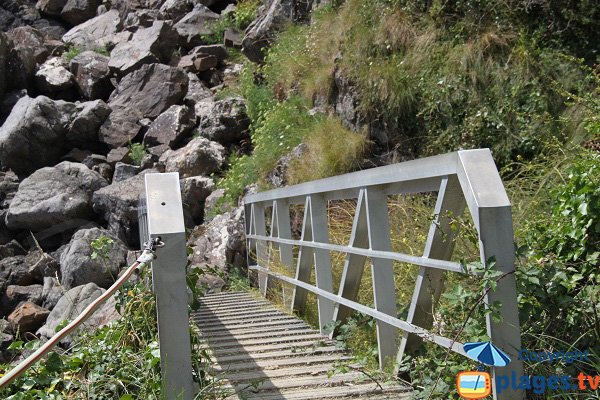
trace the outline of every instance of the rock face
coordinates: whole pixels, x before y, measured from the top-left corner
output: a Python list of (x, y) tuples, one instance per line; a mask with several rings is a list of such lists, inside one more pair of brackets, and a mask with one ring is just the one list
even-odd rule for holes
[(26, 88), (31, 89), (33, 80), (31, 79), (35, 73), (36, 65), (43, 63), (48, 55), (48, 51), (44, 44), (44, 37), (41, 32), (31, 27), (24, 26), (12, 30), (7, 33), (8, 38), (10, 42), (9, 51), (7, 62), (7, 75), (12, 78), (8, 81), (9, 87), (17, 89)]
[(91, 102), (79, 103), (77, 106), (77, 111), (69, 126), (68, 130), (65, 136), (70, 146), (75, 146), (81, 149), (85, 149), (94, 150), (98, 148), (98, 133), (100, 128), (112, 111), (105, 102), (101, 100), (89, 101)]
[(45, 277), (42, 292), (42, 306), (48, 310), (52, 310), (66, 291), (64, 287), (60, 284), (56, 278), (52, 277)]
[[(108, 288), (116, 279), (121, 268), (125, 266), (127, 254), (127, 248), (119, 239), (109, 232), (98, 228), (93, 228), (89, 229), (83, 229), (76, 232), (62, 254), (60, 259), (62, 278), (62, 285), (67, 289), (86, 284), (92, 282), (101, 287)], [(112, 245), (107, 246), (106, 261), (99, 257), (92, 259), (93, 250), (91, 244), (95, 240), (105, 235), (113, 241)]]
[(108, 64), (110, 70), (121, 76), (125, 75), (137, 69), (142, 65), (160, 62), (168, 62), (177, 44), (177, 34), (172, 28), (170, 23), (163, 21), (156, 21), (150, 27), (137, 30), (130, 41), (124, 42), (116, 46), (111, 53), (110, 60)]
[(103, 45), (103, 41), (112, 35), (116, 34), (120, 29), (122, 25), (119, 13), (117, 9), (112, 9), (91, 19), (83, 23), (76, 26), (63, 35), (62, 40), (66, 43), (76, 47), (88, 50), (93, 50)]
[(174, 27), (179, 36), (179, 44), (188, 49), (204, 44), (202, 42), (201, 36), (211, 34), (214, 29), (210, 26), (221, 17), (202, 4), (196, 4), (193, 10), (187, 14), (174, 25)]
[(292, 161), (297, 160), (304, 154), (308, 151), (308, 145), (302, 143), (297, 146), (289, 153), (280, 158), (277, 162), (273, 170), (268, 173), (265, 179), (269, 183), (275, 188), (282, 187), (288, 184), (287, 179), (287, 172), (289, 168)]
[(72, 59), (70, 65), (70, 70), (74, 77), (79, 93), (85, 98), (91, 100), (100, 99), (107, 100), (114, 88), (111, 84), (108, 65), (109, 58), (92, 51), (85, 51)]
[(61, 101), (53, 101), (47, 97), (41, 96), (33, 99), (27, 96), (20, 99), (5, 122), (0, 128), (0, 157), (2, 164), (10, 168), (19, 175), (29, 173), (39, 168), (56, 163), (65, 151), (64, 139), (71, 116), (76, 109), (74, 104)]
[(171, 106), (180, 102), (186, 94), (188, 86), (188, 77), (180, 70), (160, 64), (143, 65), (139, 70), (133, 72), (123, 78), (111, 96), (108, 103), (113, 111), (108, 119), (100, 129), (100, 140), (113, 148), (122, 147), (138, 134), (140, 127), (138, 121), (144, 118), (155, 118)]
[(61, 57), (55, 57), (48, 60), (43, 64), (39, 68), (35, 75), (36, 87), (40, 92), (53, 98), (58, 98), (67, 100), (71, 100), (75, 98), (74, 87), (74, 79), (72, 74), (67, 68), (67, 62)]
[(59, 223), (75, 219), (87, 219), (91, 217), (92, 213), (91, 197), (93, 192), (109, 184), (96, 172), (92, 171), (82, 164), (78, 164), (65, 161), (54, 167), (43, 168), (35, 172), (21, 183), (18, 191), (10, 205), (6, 218), (7, 226), (12, 229), (27, 229), (33, 231), (40, 231)]
[(4, 315), (8, 315), (16, 308), (23, 303), (30, 302), (40, 305), (42, 301), (42, 285), (36, 284), (32, 285), (24, 286), (12, 285), (8, 286), (1, 299), (2, 311)]
[(168, 146), (173, 149), (178, 147), (190, 134), (196, 124), (196, 117), (193, 109), (186, 106), (173, 105), (155, 119), (144, 136), (143, 142), (150, 146), (155, 146), (163, 144)]
[[(53, 336), (57, 327), (66, 320), (71, 320), (78, 316), (87, 306), (101, 295), (105, 290), (92, 283), (73, 288), (63, 295), (54, 308), (47, 317), (46, 324), (37, 331), (37, 334), (45, 338), (49, 338)], [(114, 297), (105, 303), (88, 319), (82, 325), (89, 329), (103, 326), (119, 316), (115, 309), (115, 302)], [(67, 345), (71, 343), (71, 339), (67, 338), (60, 342)]]
[(184, 147), (178, 150), (172, 151), (167, 151), (161, 156), (160, 161), (164, 163), (166, 172), (178, 172), (182, 178), (204, 175), (206, 176), (219, 171), (224, 163), (225, 157), (225, 150), (222, 145), (202, 137), (199, 137), (194, 139)]
[(62, 10), (60, 15), (63, 20), (74, 26), (82, 23), (96, 16), (96, 10), (101, 4), (103, 0), (68, 0)]
[(25, 302), (9, 315), (7, 319), (12, 326), (14, 331), (23, 333), (28, 332), (34, 332), (42, 326), (46, 320), (50, 312), (46, 309), (39, 306), (31, 302)]
[(182, 200), (184, 212), (184, 218), (186, 222), (186, 227), (192, 228), (203, 221), (204, 213), (204, 206), (206, 198), (214, 191), (215, 187), (214, 181), (210, 178), (198, 176), (182, 179), (181, 184)]
[(196, 105), (195, 110), (199, 120), (199, 131), (202, 136), (225, 145), (237, 142), (248, 137), (248, 129), (250, 121), (246, 113), (246, 108), (244, 100), (240, 98), (231, 98), (214, 102), (202, 102)]
[[(108, 229), (132, 247), (137, 247), (139, 239), (138, 235), (137, 212), (139, 196), (144, 190), (144, 174), (140, 174), (120, 182), (113, 183), (95, 192), (93, 196), (93, 209), (107, 221)], [(146, 170), (145, 173), (156, 172), (151, 170)]]

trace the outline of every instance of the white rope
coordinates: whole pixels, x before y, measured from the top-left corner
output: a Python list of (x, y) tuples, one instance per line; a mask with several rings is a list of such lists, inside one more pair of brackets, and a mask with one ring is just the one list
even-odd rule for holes
[(0, 379), (0, 389), (3, 388), (23, 373), (48, 352), (61, 340), (82, 323), (94, 312), (98, 309), (100, 305), (113, 295), (120, 286), (128, 280), (135, 270), (147, 264), (154, 258), (153, 249), (158, 241), (154, 243), (147, 243), (143, 252), (138, 258), (110, 288), (90, 304), (86, 308), (77, 318), (72, 321), (57, 333), (33, 353), (25, 359)]

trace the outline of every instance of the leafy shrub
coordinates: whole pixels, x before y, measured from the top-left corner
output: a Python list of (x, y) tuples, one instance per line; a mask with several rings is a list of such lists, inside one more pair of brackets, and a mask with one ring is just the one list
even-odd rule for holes
[(133, 164), (139, 166), (146, 155), (148, 154), (145, 145), (141, 143), (130, 143), (129, 148), (129, 156), (132, 160)]

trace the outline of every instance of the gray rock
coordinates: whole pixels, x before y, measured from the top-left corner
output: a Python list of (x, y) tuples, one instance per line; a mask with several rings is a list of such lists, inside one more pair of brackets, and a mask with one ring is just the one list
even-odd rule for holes
[(232, 29), (227, 29), (224, 31), (224, 35), (223, 42), (225, 47), (240, 49), (242, 48), (242, 43), (243, 37), (241, 33), (236, 30)]
[(129, 148), (125, 147), (118, 147), (120, 148), (111, 149), (106, 157), (105, 162), (106, 162), (114, 166), (118, 162), (120, 162), (128, 164), (132, 162), (132, 161), (129, 155)]
[(104, 45), (103, 41), (120, 31), (122, 25), (119, 13), (115, 8), (109, 11), (90, 19), (83, 23), (76, 26), (63, 35), (62, 40), (66, 43), (76, 47), (88, 50), (93, 50)]
[[(92, 282), (101, 287), (108, 288), (117, 278), (119, 271), (126, 266), (127, 248), (124, 243), (113, 234), (105, 230), (97, 228), (83, 229), (76, 232), (64, 252), (62, 253), (60, 261), (61, 267), (61, 283), (67, 290), (77, 286)], [(91, 245), (94, 240), (98, 239), (103, 236), (108, 237), (113, 241), (112, 245), (107, 246), (106, 260), (99, 256), (92, 258), (93, 249)]]
[(96, 212), (101, 215), (108, 225), (108, 229), (132, 247), (138, 247), (139, 243), (137, 216), (137, 212), (140, 194), (144, 192), (145, 184), (144, 177), (145, 173), (156, 172), (151, 170), (146, 170), (140, 174), (120, 182), (114, 182), (110, 185), (95, 192), (93, 196), (93, 207)]
[(0, 31), (0, 100), (4, 98), (4, 93), (5, 95), (7, 85), (6, 78), (6, 68), (8, 52), (8, 40), (5, 34)]
[(9, 242), (0, 246), (0, 260), (9, 257), (13, 257), (19, 255), (25, 255), (27, 254), (26, 250), (22, 247), (20, 243), (13, 239)]
[[(16, 104), (20, 99), (27, 96), (27, 90), (23, 89), (15, 90), (6, 92), (4, 98), (0, 102), (0, 126), (4, 123), (6, 119), (9, 115)], [(0, 165), (2, 164), (2, 160), (0, 158)]]
[(12, 327), (13, 331), (22, 333), (29, 332), (34, 332), (42, 326), (46, 320), (50, 312), (38, 305), (31, 302), (25, 302), (12, 312), (7, 318)]
[(288, 184), (287, 179), (287, 173), (289, 168), (292, 161), (297, 160), (303, 156), (308, 150), (308, 146), (302, 142), (301, 144), (297, 146), (289, 153), (280, 158), (277, 162), (273, 170), (266, 175), (265, 180), (276, 188), (285, 186)]
[(218, 143), (214, 142), (202, 137), (198, 137), (189, 142), (186, 146), (178, 150), (168, 150), (161, 156), (159, 161), (165, 165), (165, 172), (178, 172), (182, 178), (204, 175), (206, 176), (220, 171), (225, 159), (225, 150), (223, 146)]
[(35, 232), (45, 229), (62, 222), (77, 219), (86, 219), (92, 216), (91, 196), (93, 192), (107, 185), (106, 181), (97, 173), (80, 164), (64, 161), (56, 166), (39, 169), (21, 183), (18, 191), (10, 205), (6, 218), (7, 227), (11, 229), (27, 229)]
[(188, 54), (201, 54), (210, 55), (216, 57), (218, 64), (222, 65), (229, 55), (225, 46), (218, 44), (214, 44), (212, 45), (204, 45), (198, 46), (192, 49)]
[(158, 19), (158, 10), (151, 10), (143, 9), (128, 13), (124, 21), (124, 29), (134, 32), (141, 28), (147, 28), (152, 26), (154, 22)]
[(206, 71), (217, 66), (218, 60), (215, 56), (203, 54), (188, 54), (180, 59), (177, 66), (187, 72), (201, 72)]
[(143, 142), (149, 146), (155, 146), (163, 144), (167, 145), (173, 149), (178, 147), (190, 134), (196, 124), (196, 117), (193, 109), (186, 106), (173, 105), (155, 119), (150, 126), (144, 137)]
[(185, 0), (166, 0), (162, 5), (159, 10), (157, 17), (160, 19), (171, 20), (175, 23), (182, 19), (185, 15), (192, 11), (193, 7), (193, 1)]
[[(75, 318), (92, 302), (106, 291), (93, 283), (89, 283), (71, 289), (63, 295), (47, 318), (45, 325), (44, 324), (36, 333), (44, 338), (50, 338), (55, 334), (56, 328), (66, 320), (71, 320)], [(102, 305), (92, 316), (85, 321), (82, 326), (90, 330), (101, 327), (118, 317), (115, 307), (116, 302), (113, 296)], [(73, 340), (69, 337), (60, 343), (68, 345)]]
[(70, 69), (72, 73), (79, 92), (85, 98), (91, 100), (99, 99), (107, 100), (114, 88), (111, 84), (108, 65), (109, 58), (93, 51), (85, 51), (72, 59), (70, 65)]
[(212, 91), (200, 80), (196, 74), (192, 73), (188, 73), (189, 83), (188, 87), (188, 91), (184, 99), (185, 104), (193, 107), (197, 104), (204, 101), (211, 101), (214, 97)]
[(137, 135), (140, 129), (138, 121), (144, 118), (156, 118), (171, 106), (180, 102), (184, 97), (188, 88), (188, 77), (181, 70), (160, 64), (149, 64), (142, 67), (123, 78), (111, 96), (108, 103), (113, 111), (100, 130), (100, 140), (113, 148), (125, 146)]
[(189, 257), (192, 265), (200, 266), (207, 265), (225, 270), (231, 265), (240, 268), (244, 267), (246, 262), (246, 251), (243, 207), (239, 207), (229, 212), (217, 216), (208, 224), (202, 227), (203, 233), (192, 242), (192, 253)]
[(41, 306), (42, 300), (42, 285), (35, 284), (27, 286), (9, 285), (3, 295), (0, 301), (3, 315), (8, 315), (16, 308), (23, 303), (28, 301)]
[(108, 65), (110, 70), (120, 76), (125, 75), (137, 69), (144, 64), (150, 64), (160, 62), (168, 62), (177, 44), (177, 35), (169, 22), (161, 21), (157, 21), (150, 27), (137, 30), (130, 41), (119, 44), (112, 50), (110, 59)]
[(191, 228), (202, 223), (204, 215), (204, 206), (206, 198), (210, 195), (215, 188), (214, 181), (210, 178), (200, 176), (181, 179), (182, 200), (186, 227)]
[(66, 290), (59, 282), (55, 277), (45, 277), (42, 292), (42, 306), (47, 309), (52, 310), (66, 291)]
[(77, 104), (77, 111), (68, 128), (66, 138), (69, 142), (70, 146), (77, 146), (81, 148), (93, 150), (98, 147), (97, 145), (99, 139), (98, 134), (100, 128), (112, 111), (105, 102), (99, 99), (94, 101), (86, 102)]
[(24, 256), (20, 255), (0, 259), (0, 293), (4, 291), (8, 285), (13, 285), (26, 286), (42, 282), (44, 276), (50, 276), (55, 274), (59, 266), (56, 260), (47, 254), (43, 254), (38, 251), (35, 251)]
[(17, 176), (10, 170), (6, 172), (0, 172), (0, 210), (8, 208), (18, 189), (19, 184), (19, 180)]
[(127, 164), (121, 162), (117, 162), (114, 169), (114, 173), (113, 177), (112, 182), (120, 182), (135, 176), (140, 171), (140, 167), (135, 165)]
[(61, 57), (54, 57), (49, 59), (41, 65), (35, 75), (36, 86), (39, 92), (53, 98), (59, 98), (67, 100), (71, 100), (75, 98), (74, 83), (74, 78), (70, 71), (67, 68), (67, 63), (65, 59)]
[[(42, 18), (35, 21), (31, 24), (32, 27), (40, 31), (46, 38), (45, 44), (50, 54), (59, 54), (52, 51), (58, 45), (57, 41), (60, 40), (67, 30), (63, 27), (61, 22), (57, 20), (50, 19), (46, 19)], [(63, 47), (64, 45), (62, 42), (61, 44)]]
[(76, 111), (75, 104), (62, 101), (55, 101), (43, 96), (32, 98), (26, 96), (20, 99), (16, 104), (5, 122), (0, 128), (0, 157), (3, 165), (10, 168), (17, 174), (27, 174), (41, 167), (55, 164), (66, 151), (67, 145), (65, 137), (72, 116)]
[(33, 89), (33, 78), (36, 69), (36, 65), (44, 62), (49, 54), (44, 44), (44, 37), (41, 32), (31, 27), (25, 26), (11, 30), (6, 34), (10, 42), (9, 51), (6, 68), (7, 76), (12, 77), (7, 83), (10, 88), (19, 89), (24, 88)]
[(67, 2), (67, 0), (38, 0), (36, 4), (36, 8), (41, 12), (46, 15), (53, 16), (59, 16), (63, 8)]
[(96, 9), (102, 4), (102, 0), (68, 0), (62, 10), (60, 15), (63, 20), (74, 26), (78, 25), (96, 16)]
[(187, 14), (173, 26), (179, 35), (179, 44), (188, 49), (204, 44), (202, 41), (201, 36), (213, 33), (213, 23), (221, 17), (202, 4), (197, 4), (192, 11)]
[(250, 121), (246, 113), (246, 106), (243, 98), (230, 98), (213, 102), (201, 102), (196, 104), (195, 111), (199, 121), (199, 131), (202, 136), (225, 145), (237, 142), (248, 137), (248, 130)]
[(223, 200), (220, 200), (224, 197), (225, 193), (225, 189), (216, 189), (205, 199), (204, 206), (204, 222), (212, 220), (215, 216), (221, 212), (231, 211), (231, 206), (228, 204), (222, 204)]

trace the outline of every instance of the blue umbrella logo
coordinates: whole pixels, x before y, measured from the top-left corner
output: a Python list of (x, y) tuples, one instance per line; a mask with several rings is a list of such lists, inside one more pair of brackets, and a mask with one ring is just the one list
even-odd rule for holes
[(473, 343), (464, 343), (463, 348), (469, 358), (489, 366), (500, 367), (506, 366), (511, 360), (509, 356), (500, 349), (490, 342), (475, 342)]

